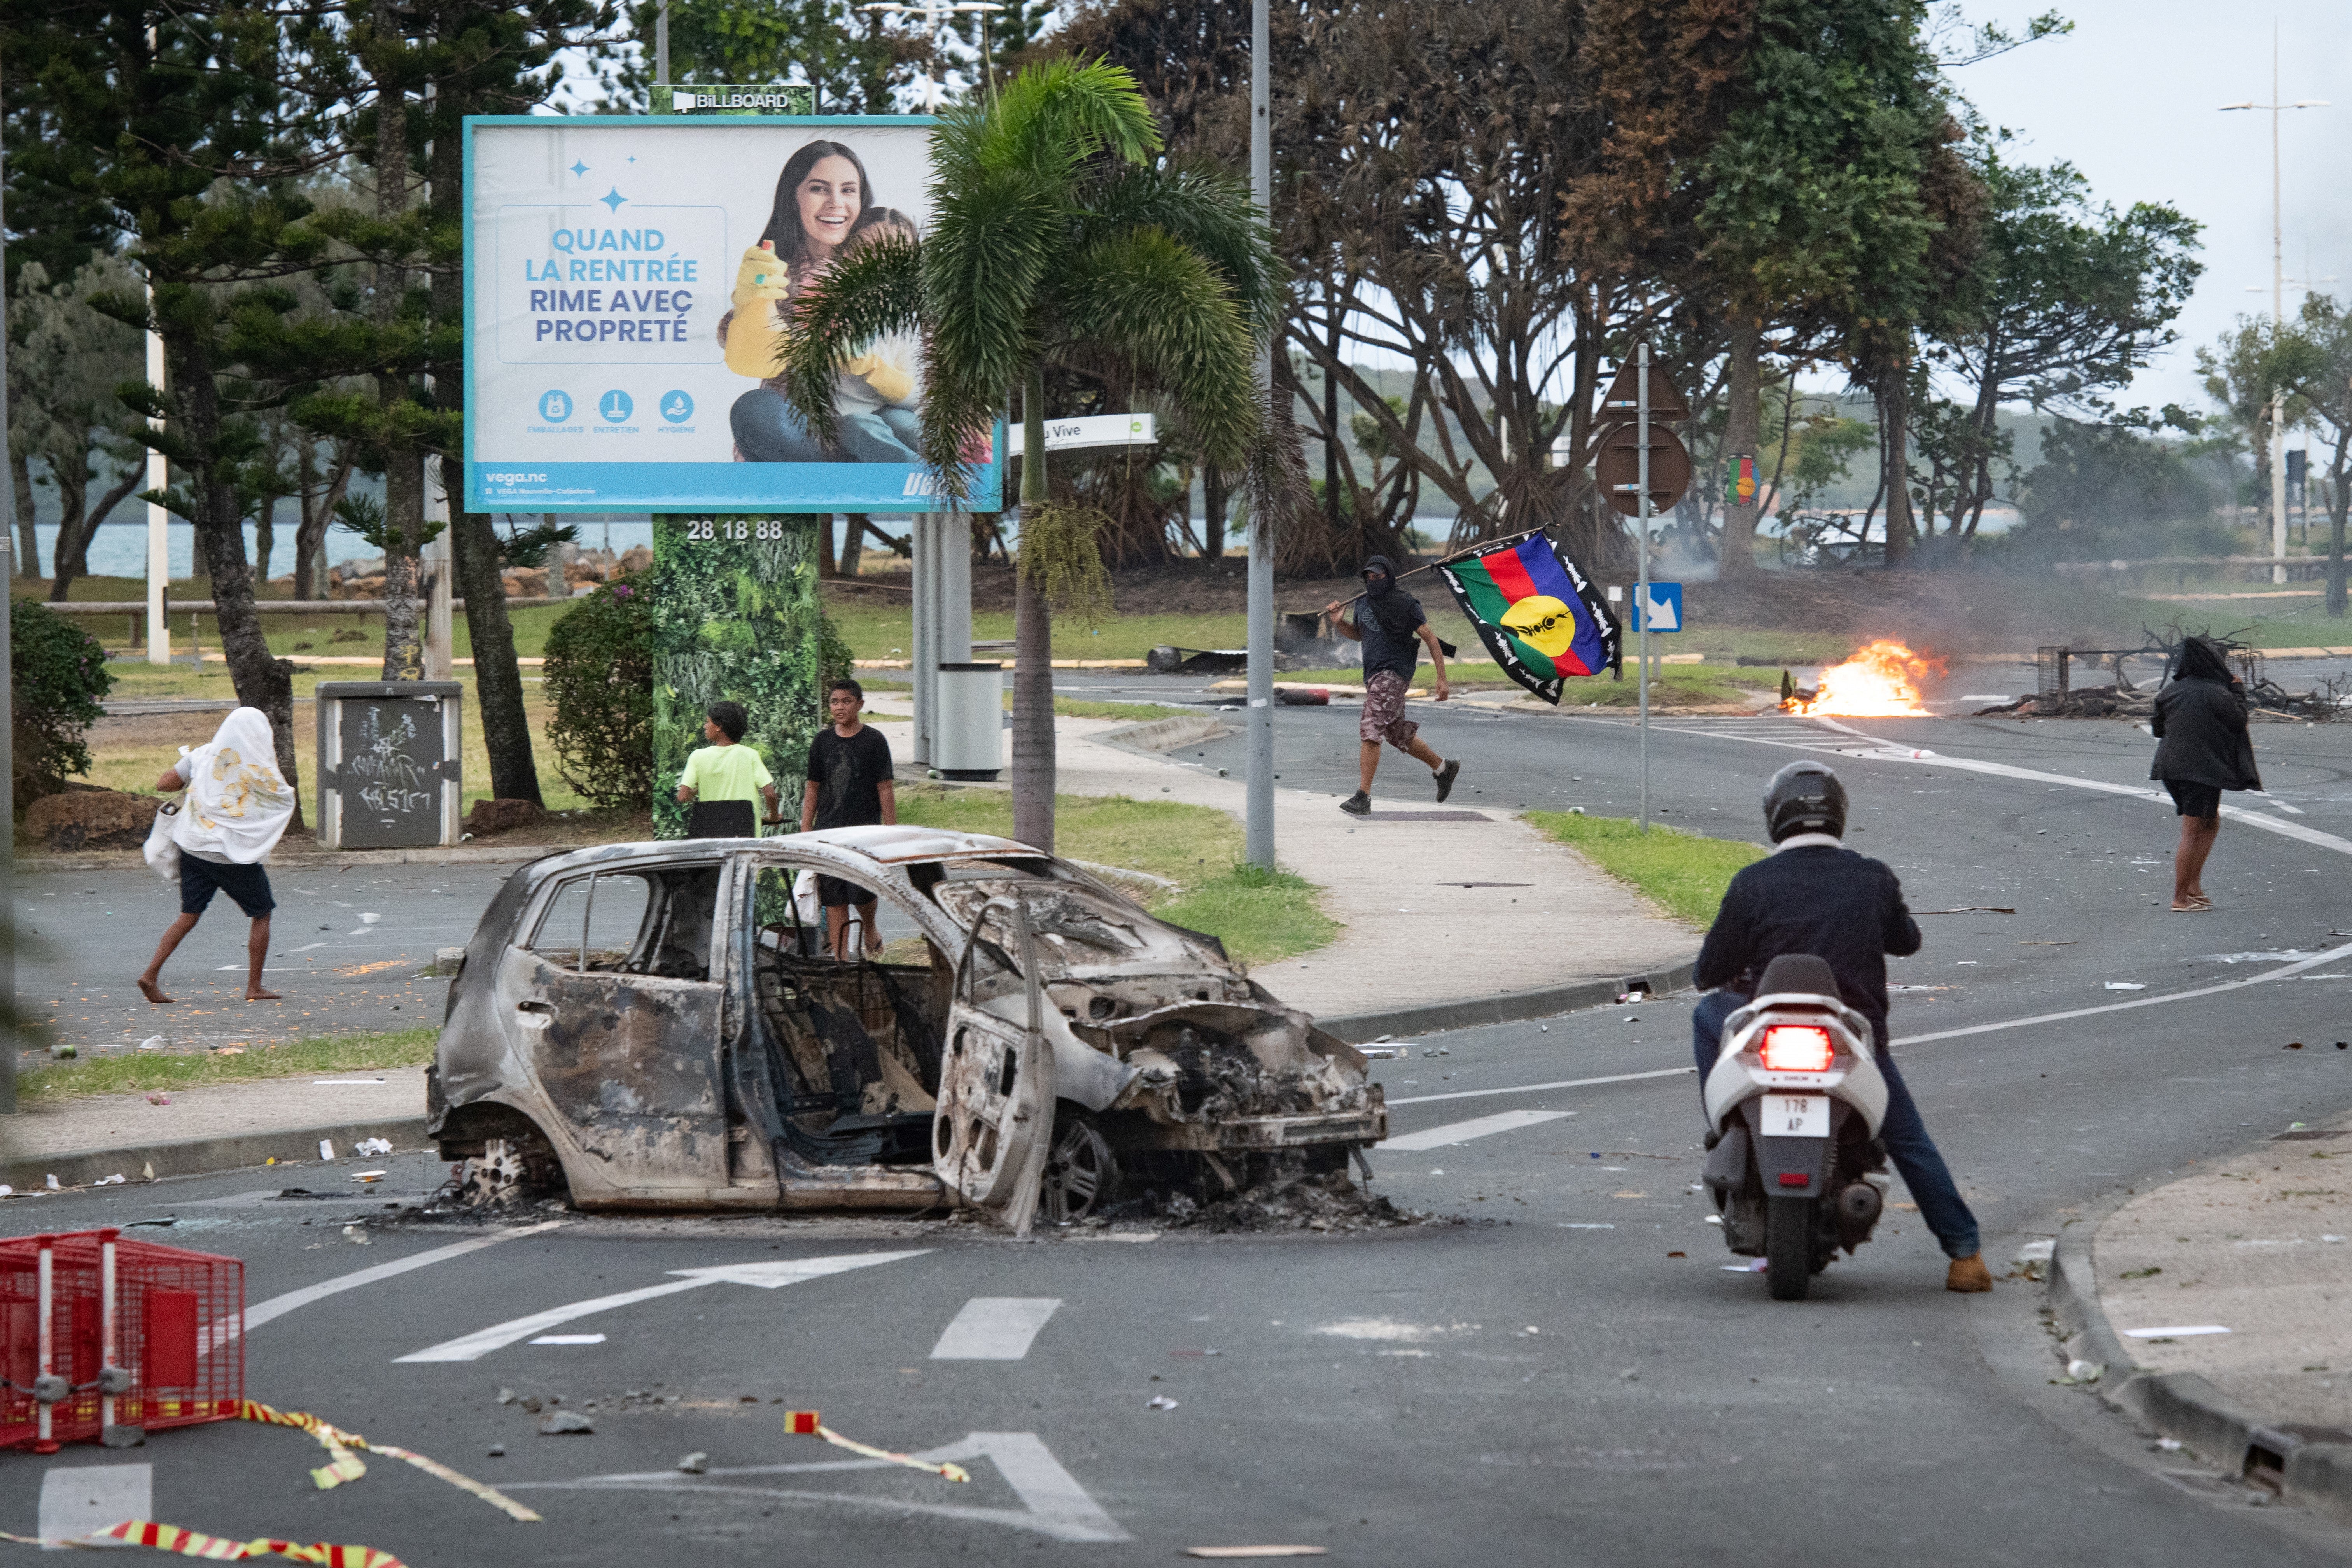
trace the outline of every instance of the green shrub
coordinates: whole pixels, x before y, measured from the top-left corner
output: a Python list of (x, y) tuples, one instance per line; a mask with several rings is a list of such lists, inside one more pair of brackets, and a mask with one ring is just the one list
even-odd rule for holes
[(653, 625), (645, 596), (634, 583), (624, 578), (595, 589), (555, 621), (545, 640), (543, 672), (552, 714), (545, 731), (556, 752), (558, 772), (574, 792), (600, 807), (645, 807), (653, 785), (654, 655)]
[(11, 655), (14, 683), (14, 800), (18, 813), (35, 798), (62, 791), (68, 776), (87, 773), (93, 763), (85, 738), (89, 726), (104, 714), (100, 700), (114, 684), (100, 640), (35, 600), (16, 600), (12, 610)]

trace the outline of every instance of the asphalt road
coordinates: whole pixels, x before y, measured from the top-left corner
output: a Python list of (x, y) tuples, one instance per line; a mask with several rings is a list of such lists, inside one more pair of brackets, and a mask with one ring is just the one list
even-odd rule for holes
[[(1371, 1233), (1008, 1239), (970, 1224), (587, 1219), (442, 1260), (289, 1310), (245, 1340), (252, 1395), (411, 1447), (513, 1492), (548, 1518), (520, 1525), (393, 1460), (329, 1494), (307, 1479), (318, 1452), (299, 1433), (229, 1425), (158, 1436), (143, 1451), (0, 1458), (0, 1528), (30, 1533), (52, 1470), (144, 1464), (153, 1517), (208, 1532), (366, 1542), (418, 1563), (716, 1560), (1162, 1562), (1189, 1545), (1302, 1542), (1364, 1563), (2327, 1563), (2352, 1557), (2352, 1532), (2225, 1484), (2148, 1444), (2057, 1375), (2030, 1284), (1966, 1299), (1941, 1290), (1942, 1258), (1912, 1213), (1899, 1209), (1802, 1304), (1772, 1304), (1705, 1222), (1685, 998), (1433, 1037), (1378, 1069), (1395, 1110), (1375, 1189), (1448, 1221)], [(2352, 1104), (2351, 956), (2260, 980), (2347, 942), (2345, 848), (2230, 823), (2207, 880), (2217, 911), (2179, 918), (2162, 909), (2173, 817), (2132, 795), (1959, 767), (1958, 759), (2138, 788), (2147, 742), (2122, 725), (1860, 721), (1875, 741), (1770, 719), (1681, 722), (1653, 732), (1653, 799), (1667, 821), (1744, 832), (1762, 778), (1802, 746), (1880, 752), (1833, 758), (1857, 797), (1857, 846), (1896, 865), (1918, 908), (2009, 903), (2018, 915), (1933, 917), (1927, 952), (1895, 967), (1896, 1053), (2000, 1261), (2171, 1171)], [(18, 1233), (172, 1216), (171, 1242), (244, 1258), (256, 1302), (478, 1235), (397, 1220), (394, 1202), (440, 1173), (415, 1157), (392, 1162), (391, 1190), (322, 1200), (261, 1197), (289, 1184), (352, 1193), (350, 1168), (299, 1168), (0, 1205), (0, 1229)], [(1494, 805), (1628, 810), (1634, 736), (1623, 722), (1427, 710), (1433, 738)], [(2352, 730), (2265, 727), (2256, 736), (2279, 819), (2352, 845)], [(503, 1342), (471, 1360), (401, 1360), (525, 1316), (665, 1283), (680, 1289), (553, 1325), (597, 1343)], [(1352, 713), (1286, 710), (1278, 731), (1285, 783), (1340, 789)], [(852, 1458), (780, 1426), (784, 1407), (814, 1407), (848, 1437), (960, 1457), (969, 1487)], [(593, 1435), (543, 1437), (501, 1387), (587, 1412)], [(934, 1359), (956, 1320), (997, 1326), (1012, 1359)], [(910, 1253), (775, 1287), (772, 1264)], [(1046, 1311), (973, 1302), (1056, 1302), (1031, 1338), (1003, 1325)], [(1184, 760), (1239, 770), (1232, 741)], [(366, 1250), (342, 1238), (352, 1219), (378, 1220)]]

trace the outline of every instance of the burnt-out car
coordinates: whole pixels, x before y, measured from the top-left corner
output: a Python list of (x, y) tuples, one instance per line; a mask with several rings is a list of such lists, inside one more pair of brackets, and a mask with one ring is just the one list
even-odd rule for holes
[[(484, 913), (454, 980), (428, 1089), (429, 1129), (478, 1198), (564, 1187), (581, 1208), (986, 1210), (1020, 1227), (1087, 1216), (1131, 1179), (1221, 1191), (1283, 1162), (1331, 1171), (1386, 1134), (1386, 1108), (1361, 1055), (1244, 976), (1214, 938), (1168, 924), (1083, 868), (1007, 839), (908, 826), (870, 826), (758, 839), (651, 842), (578, 850), (515, 870)], [(839, 878), (876, 898), (883, 953), (837, 961), (824, 947), (810, 876)]]

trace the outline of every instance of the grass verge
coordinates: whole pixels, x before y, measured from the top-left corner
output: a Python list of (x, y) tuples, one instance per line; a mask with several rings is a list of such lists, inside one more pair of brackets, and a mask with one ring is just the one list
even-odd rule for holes
[(47, 1103), (82, 1096), (178, 1089), (233, 1082), (421, 1065), (432, 1060), (439, 1030), (429, 1026), (401, 1031), (305, 1039), (289, 1044), (258, 1047), (233, 1055), (213, 1052), (198, 1055), (152, 1053), (54, 1063), (26, 1072), (18, 1080), (20, 1096), (29, 1104)]
[(1629, 884), (1676, 918), (1702, 928), (1712, 923), (1730, 879), (1740, 868), (1764, 857), (1766, 850), (1748, 842), (1710, 837), (1654, 824), (1645, 837), (1634, 819), (1591, 816), (1570, 813), (1532, 811), (1525, 818), (1541, 831), (1581, 853), (1610, 874)]
[[(1057, 716), (1135, 721), (1150, 721), (1178, 715), (1187, 711), (1183, 706), (1085, 700), (1057, 697), (1054, 700), (1054, 710)], [(1009, 692), (1006, 706), (1011, 707)]]
[[(1129, 798), (1062, 795), (1056, 798), (1056, 851), (1066, 858), (1142, 871), (1178, 884), (1144, 899), (1147, 907), (1172, 922), (1217, 936), (1234, 957), (1249, 965), (1269, 963), (1327, 944), (1339, 929), (1319, 908), (1316, 886), (1288, 873), (1268, 872), (1242, 864), (1242, 828), (1228, 813), (1209, 807)], [(898, 795), (900, 821), (955, 830), (1012, 836), (1012, 805), (1009, 792), (906, 785)]]

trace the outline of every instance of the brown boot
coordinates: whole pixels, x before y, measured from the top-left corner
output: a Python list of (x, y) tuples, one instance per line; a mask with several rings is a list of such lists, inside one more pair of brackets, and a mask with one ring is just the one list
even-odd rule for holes
[(1993, 1288), (1993, 1279), (1979, 1254), (1952, 1260), (1948, 1272), (1947, 1289), (1954, 1292), (1969, 1293), (1990, 1291)]

